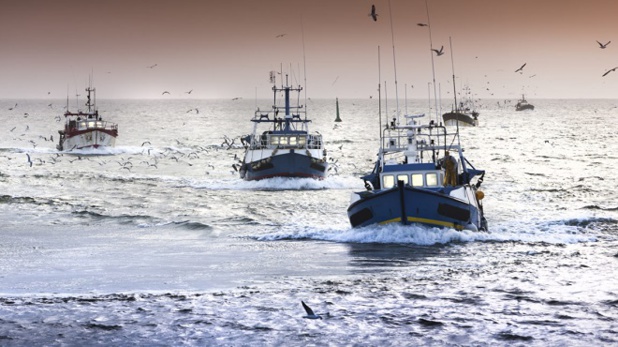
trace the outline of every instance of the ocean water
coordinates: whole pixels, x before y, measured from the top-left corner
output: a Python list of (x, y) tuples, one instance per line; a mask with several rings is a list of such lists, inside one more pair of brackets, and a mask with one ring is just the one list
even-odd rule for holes
[[(244, 183), (232, 167), (244, 153), (238, 137), (250, 133), (255, 100), (98, 100), (103, 119), (120, 124), (115, 149), (61, 154), (55, 148), (64, 103), (59, 100), (0, 100), (0, 346), (128, 346), (282, 345), (291, 346), (413, 346), (615, 346), (618, 342), (618, 205), (616, 168), (618, 164), (618, 100), (528, 100), (537, 107), (533, 112), (514, 112), (514, 104), (487, 100), (480, 110), (480, 126), (461, 129), (462, 143), (473, 166), (486, 170), (483, 201), (490, 231), (482, 233), (396, 225), (351, 229), (346, 213), (351, 192), (364, 189), (359, 176), (371, 170), (378, 146), (377, 100), (340, 100), (342, 123), (335, 123), (335, 100), (308, 100), (310, 129), (323, 133), (333, 168), (327, 180), (276, 179)], [(321, 320), (305, 320), (301, 299), (323, 316)], [(428, 112), (425, 101), (410, 101), (409, 112)], [(256, 104), (269, 107), (266, 99)]]

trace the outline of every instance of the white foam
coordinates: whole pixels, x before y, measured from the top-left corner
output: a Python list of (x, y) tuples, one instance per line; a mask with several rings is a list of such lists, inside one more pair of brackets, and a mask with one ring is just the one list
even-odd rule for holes
[(245, 181), (239, 178), (209, 180), (200, 182), (194, 182), (189, 184), (194, 188), (216, 190), (311, 190), (334, 189), (364, 189), (362, 185), (362, 181), (356, 177), (344, 176), (331, 176), (322, 180), (318, 180), (309, 178), (272, 178), (256, 181)]
[(426, 245), (445, 244), (455, 242), (496, 241), (500, 242), (511, 241), (529, 243), (544, 242), (554, 244), (568, 244), (597, 241), (597, 236), (581, 226), (571, 225), (564, 222), (548, 221), (536, 223), (527, 222), (505, 223), (494, 226), (490, 232), (476, 232), (465, 230), (460, 231), (453, 229), (398, 224), (378, 225), (355, 229), (351, 228), (335, 230), (331, 229), (309, 229), (298, 231), (285, 231), (256, 237), (261, 241), (272, 241), (286, 239), (311, 239), (345, 243), (360, 243), (409, 244)]

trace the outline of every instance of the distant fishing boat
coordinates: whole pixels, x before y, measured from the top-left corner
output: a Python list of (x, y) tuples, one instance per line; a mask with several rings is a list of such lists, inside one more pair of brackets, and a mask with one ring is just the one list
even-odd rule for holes
[(522, 98), (519, 100), (518, 101), (516, 105), (516, 111), (530, 110), (534, 110), (534, 105), (528, 103), (523, 94), (522, 93)]
[(454, 94), (455, 100), (453, 109), (449, 112), (442, 114), (443, 120), (445, 125), (450, 126), (478, 126), (478, 120), (479, 112), (476, 111), (470, 89), (466, 86), (464, 90), (466, 94), (466, 98), (465, 101), (460, 101), (458, 106), (457, 101), (456, 94)]
[(70, 151), (76, 149), (101, 148), (104, 147), (114, 147), (116, 138), (118, 135), (118, 125), (111, 122), (103, 121), (96, 107), (96, 93), (93, 87), (86, 88), (87, 96), (87, 111), (82, 111), (72, 112), (68, 110), (68, 99), (67, 102), (67, 110), (64, 115), (65, 119), (65, 125), (64, 129), (58, 131), (60, 136), (59, 142), (56, 148), (60, 151)]
[[(319, 133), (310, 133), (307, 125), (312, 121), (307, 119), (306, 108), (300, 104), (300, 94), (302, 87), (291, 87), (288, 83), (288, 77), (286, 74), (286, 85), (281, 87), (273, 86), (274, 101), (270, 111), (262, 111), (258, 108), (251, 120), (254, 125), (252, 133), (241, 139), (246, 150), (239, 172), (242, 179), (250, 181), (276, 177), (306, 177), (318, 179), (322, 179), (327, 176), (329, 167), (322, 137)], [(297, 103), (293, 107), (291, 100), (291, 93), (297, 94)], [(283, 106), (277, 99), (279, 93), (283, 93)]]
[[(427, 125), (420, 125), (417, 120), (425, 115), (407, 115), (405, 124), (401, 125), (395, 120), (385, 129), (383, 139), (373, 171), (369, 174), (361, 177), (365, 182), (365, 191), (353, 193), (347, 212), (352, 227), (362, 227), (374, 224), (400, 223), (405, 225), (410, 224), (418, 224), (476, 231), (488, 229), (481, 202), (484, 196), (483, 192), (479, 189), (484, 177), (485, 170), (476, 170), (463, 155), (463, 150), (459, 144), (453, 144), (452, 137), (459, 138), (458, 133), (448, 133), (445, 126), (438, 126), (431, 122)], [(478, 177), (476, 183), (472, 183), (473, 178)]]
[(451, 112), (445, 113), (443, 115), (443, 120), (445, 125), (450, 126), (478, 126), (478, 120), (479, 112), (474, 111), (469, 107), (464, 104), (461, 101), (459, 107), (455, 107)]

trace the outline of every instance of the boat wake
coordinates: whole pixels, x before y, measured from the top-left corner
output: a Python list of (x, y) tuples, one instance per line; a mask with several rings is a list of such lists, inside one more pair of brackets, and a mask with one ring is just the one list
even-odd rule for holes
[(235, 178), (231, 179), (211, 180), (198, 183), (197, 182), (190, 184), (191, 188), (214, 190), (242, 190), (265, 191), (302, 190), (348, 189), (358, 189), (362, 187), (362, 183), (358, 178), (349, 176), (331, 176), (321, 180), (317, 180), (310, 178), (286, 178), (278, 177), (255, 181), (240, 181)]
[(369, 243), (431, 245), (466, 242), (511, 242), (561, 244), (570, 244), (596, 242), (601, 235), (603, 229), (610, 225), (616, 225), (618, 221), (613, 219), (592, 217), (588, 218), (538, 222), (534, 221), (524, 222), (508, 222), (492, 226), (491, 232), (479, 232), (412, 225), (403, 226), (399, 224), (375, 225), (359, 228), (350, 228), (343, 230), (306, 228), (294, 231), (285, 231), (254, 237), (259, 241), (304, 240), (318, 240), (343, 243)]

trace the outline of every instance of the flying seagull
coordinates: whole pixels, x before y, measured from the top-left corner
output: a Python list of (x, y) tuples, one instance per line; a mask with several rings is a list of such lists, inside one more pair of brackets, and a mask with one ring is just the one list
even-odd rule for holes
[(417, 23), (417, 26), (424, 27), (428, 26), (428, 24), (424, 23)]
[(610, 41), (606, 42), (608, 43), (603, 44), (597, 40), (596, 42), (598, 43), (601, 49), (605, 49), (607, 46), (608, 45), (612, 42)]
[(32, 163), (33, 164), (30, 157), (28, 153), (26, 153), (27, 157), (27, 161), (28, 161), (30, 167), (32, 167)]
[(440, 56), (444, 54), (443, 49), (445, 47), (441, 46), (442, 47), (438, 50), (436, 49), (432, 49), (432, 51), (433, 51), (438, 55), (436, 56)]
[(610, 73), (610, 72), (615, 71), (618, 69), (618, 67), (613, 67), (615, 68), (610, 69), (603, 74), (602, 77), (604, 77)]
[(524, 63), (521, 67), (514, 71), (517, 72), (523, 73), (522, 71), (524, 67), (525, 67), (527, 63)]
[(146, 67), (152, 69), (158, 65), (159, 64), (155, 64), (153, 65), (148, 66)]
[(285, 34), (280, 34), (275, 37), (277, 38), (281, 38), (287, 35)]
[(164, 91), (162, 94), (162, 95), (169, 94), (171, 93), (168, 91)]
[(378, 13), (377, 15), (375, 5), (372, 5), (371, 12), (369, 15), (374, 21), (377, 21), (377, 19)]
[(185, 92), (187, 94), (191, 94), (193, 90), (194, 89), (189, 90), (191, 91)]
[(314, 313), (313, 310), (302, 301), (301, 300), (302, 305), (305, 310), (307, 314), (306, 316), (303, 316), (303, 318), (312, 319), (321, 319), (323, 318), (319, 315)]

